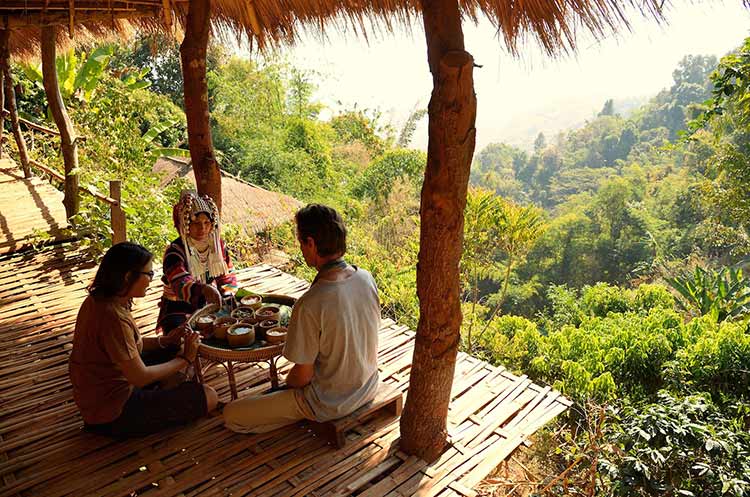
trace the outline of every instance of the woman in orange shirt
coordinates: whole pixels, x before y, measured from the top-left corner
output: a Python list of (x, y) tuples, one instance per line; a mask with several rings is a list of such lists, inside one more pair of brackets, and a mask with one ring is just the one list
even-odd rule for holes
[(216, 407), (219, 397), (211, 387), (192, 381), (184, 381), (171, 388), (160, 386), (169, 383), (195, 361), (200, 336), (183, 326), (175, 329), (167, 335), (156, 338), (142, 337), (130, 311), (133, 298), (144, 297), (154, 274), (152, 264), (153, 255), (141, 245), (125, 242), (112, 246), (104, 256), (92, 284), (88, 288), (89, 295), (82, 304), (77, 318), (69, 369), (74, 398), (88, 430), (117, 437), (123, 437), (143, 435), (202, 417)]

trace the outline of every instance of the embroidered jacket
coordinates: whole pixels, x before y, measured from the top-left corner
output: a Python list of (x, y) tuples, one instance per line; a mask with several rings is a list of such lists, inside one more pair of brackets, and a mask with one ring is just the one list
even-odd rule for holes
[[(164, 255), (162, 281), (164, 285), (162, 299), (160, 305), (161, 309), (158, 320), (159, 324), (166, 315), (176, 313), (189, 314), (202, 307), (205, 303), (200, 286), (200, 282), (188, 272), (186, 260), (185, 248), (181, 238), (177, 238), (167, 248)], [(224, 260), (229, 270), (228, 273), (211, 279), (206, 273), (205, 281), (216, 286), (222, 294), (234, 293), (237, 288), (237, 280), (233, 272), (233, 266), (224, 241), (220, 239), (220, 244)]]

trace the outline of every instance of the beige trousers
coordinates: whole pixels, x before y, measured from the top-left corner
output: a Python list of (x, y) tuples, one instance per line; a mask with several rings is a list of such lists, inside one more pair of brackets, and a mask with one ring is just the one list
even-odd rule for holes
[(314, 419), (314, 415), (304, 397), (301, 389), (294, 389), (290, 388), (263, 395), (250, 397), (236, 400), (226, 405), (223, 411), (224, 420), (226, 428), (239, 433), (264, 433), (296, 422), (303, 419)]

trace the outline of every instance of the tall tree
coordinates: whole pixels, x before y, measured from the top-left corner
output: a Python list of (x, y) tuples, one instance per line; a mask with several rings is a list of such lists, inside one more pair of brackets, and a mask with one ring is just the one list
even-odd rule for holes
[(188, 130), (188, 137), (190, 152), (198, 193), (209, 195), (221, 210), (221, 173), (214, 153), (209, 119), (208, 92), (206, 65), (207, 48), (210, 30), (210, 0), (189, 0), (185, 37), (180, 48), (184, 81), (184, 99)]
[(430, 461), (437, 459), (447, 444), (447, 414), (460, 336), (461, 313), (459, 291), (459, 268), (463, 238), (464, 211), (472, 156), (475, 145), (476, 98), (473, 86), (473, 57), (465, 51), (458, 0), (421, 0), (427, 45), (429, 67), (433, 77), (433, 93), (428, 107), (429, 123), (428, 157), (421, 197), (420, 248), (417, 267), (417, 292), (420, 303), (420, 314), (410, 378), (410, 388), (401, 420), (401, 446), (404, 451)]
[(42, 28), (41, 34), (42, 67), (44, 87), (50, 110), (60, 133), (65, 173), (64, 198), (63, 202), (66, 210), (66, 214), (69, 219), (79, 211), (78, 187), (79, 183), (77, 146), (75, 133), (70, 119), (68, 115), (61, 95), (57, 76), (56, 63), (56, 26), (47, 26)]

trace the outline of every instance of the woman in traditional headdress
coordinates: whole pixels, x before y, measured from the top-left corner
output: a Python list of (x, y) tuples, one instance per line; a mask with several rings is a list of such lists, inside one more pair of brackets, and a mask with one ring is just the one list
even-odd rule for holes
[(218, 208), (212, 199), (206, 195), (200, 196), (194, 192), (184, 191), (173, 210), (173, 222), (180, 236), (166, 248), (163, 260), (163, 290), (157, 327), (165, 334), (186, 321), (188, 316), (208, 303), (221, 304), (223, 299), (237, 291), (236, 277), (232, 271), (232, 265), (226, 245), (220, 237), (220, 220)]

